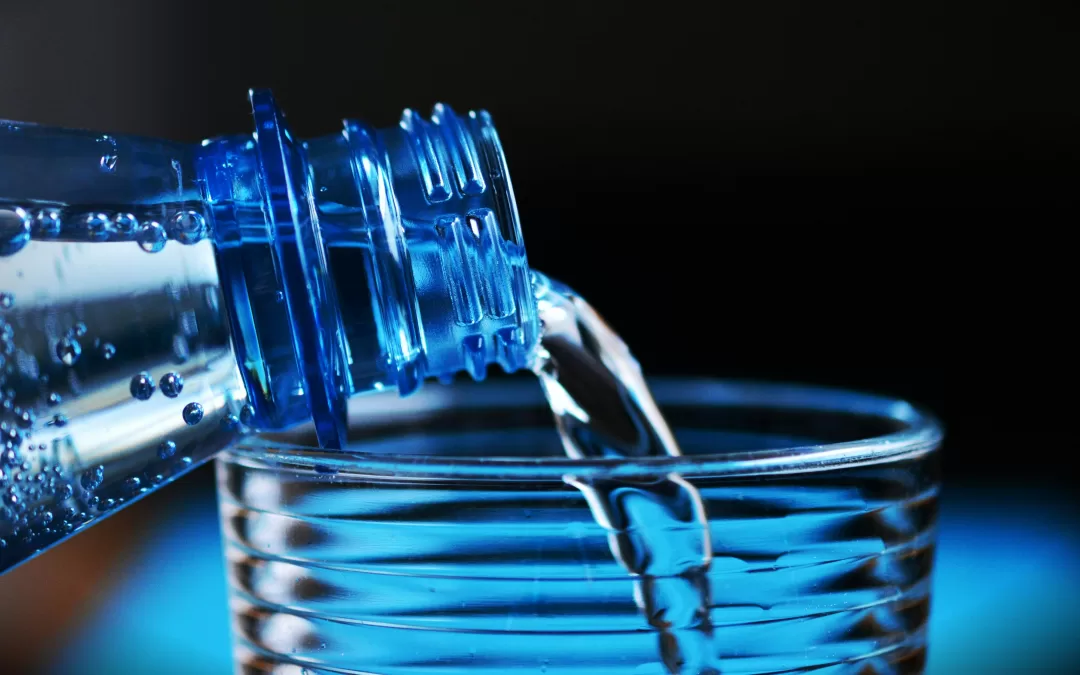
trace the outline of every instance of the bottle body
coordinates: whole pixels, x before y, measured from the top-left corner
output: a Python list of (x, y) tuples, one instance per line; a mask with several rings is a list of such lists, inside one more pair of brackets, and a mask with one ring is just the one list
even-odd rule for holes
[(8, 123), (0, 125), (0, 510), (0, 570), (5, 570), (184, 473), (235, 439), (246, 394), (235, 362), (213, 244), (206, 236), (201, 193), (196, 181), (193, 149), (181, 144)]
[(246, 393), (235, 362), (211, 242), (166, 248), (152, 258), (132, 244), (32, 241), (12, 259), (1, 262), (9, 306), (0, 313), (3, 359), (0, 459), (0, 571), (18, 563), (120, 507), (186, 473), (237, 438)]
[(408, 395), (426, 377), (448, 377), (461, 370), (481, 379), (490, 363), (511, 371), (525, 366), (539, 332), (513, 197), (497, 137), (485, 113), (460, 118), (441, 106), (428, 121), (407, 110), (399, 126), (381, 131), (347, 120), (341, 133), (305, 142), (293, 139), (268, 92), (251, 92), (256, 133), (215, 139), (192, 145), (0, 122), (0, 553), (0, 573), (190, 470), (247, 431), (313, 423), (325, 448), (343, 445), (347, 398), (391, 386)]

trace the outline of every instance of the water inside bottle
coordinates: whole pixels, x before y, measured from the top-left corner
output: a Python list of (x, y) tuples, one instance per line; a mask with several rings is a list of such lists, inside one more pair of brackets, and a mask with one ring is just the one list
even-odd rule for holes
[(191, 234), (205, 226), (200, 215), (184, 203), (149, 206), (137, 215), (98, 204), (60, 209), (47, 204), (0, 204), (0, 303), (0, 571), (10, 568), (124, 504), (181, 475), (237, 437), (234, 421), (243, 411), (245, 392), (235, 366), (212, 244), (201, 235), (189, 237), (187, 245), (167, 240), (162, 222), (170, 218), (189, 225), (174, 230)]

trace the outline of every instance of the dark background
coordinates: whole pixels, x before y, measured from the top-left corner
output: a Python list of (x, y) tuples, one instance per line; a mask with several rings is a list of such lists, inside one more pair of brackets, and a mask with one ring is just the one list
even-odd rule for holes
[[(1057, 461), (1071, 454), (1069, 399), (1043, 380), (1067, 381), (1069, 357), (1044, 319), (1073, 311), (1048, 299), (1068, 282), (1060, 238), (1076, 225), (1080, 105), (1076, 87), (1078, 4), (1066, 2), (1004, 3), (772, 2), (360, 2), (240, 3), (200, 0), (39, 1), (0, 8), (0, 38), (6, 58), (0, 73), (0, 118), (191, 140), (251, 129), (246, 88), (270, 86), (300, 137), (333, 133), (344, 115), (391, 126), (406, 105), (426, 112), (436, 101), (492, 112), (508, 155), (532, 265), (577, 287), (625, 337), (648, 372), (783, 379), (846, 386), (903, 396), (934, 411), (947, 423), (946, 484), (989, 491), (1002, 484), (1036, 487), (1070, 482), (1075, 474)], [(170, 501), (208, 493), (212, 477), (206, 468), (171, 489)], [(945, 407), (945, 364), (952, 377), (950, 407)]]
[[(1, 76), (0, 115), (8, 118), (192, 140), (251, 128), (244, 94), (250, 86), (270, 86), (300, 136), (335, 132), (343, 115), (389, 126), (405, 106), (426, 110), (436, 101), (492, 111), (508, 152), (532, 265), (577, 287), (622, 331), (648, 371), (789, 379), (858, 387), (907, 397), (941, 414), (951, 431), (947, 465), (951, 479), (1060, 478), (1063, 472), (996, 460), (995, 445), (1025, 442), (1057, 447), (1065, 438), (1054, 419), (1068, 415), (1064, 405), (1027, 395), (1034, 377), (1060, 365), (1034, 323), (1017, 324), (1011, 305), (1018, 301), (1037, 317), (1033, 303), (1066, 280), (1048, 261), (1061, 252), (1050, 232), (1075, 226), (1079, 106), (1075, 77), (1076, 3), (839, 3), (411, 2), (295, 3), (278, 8), (266, 3), (124, 0), (110, 3), (47, 1), (6, 10), (1, 33), (10, 59)], [(948, 412), (944, 403), (946, 358), (958, 387)]]

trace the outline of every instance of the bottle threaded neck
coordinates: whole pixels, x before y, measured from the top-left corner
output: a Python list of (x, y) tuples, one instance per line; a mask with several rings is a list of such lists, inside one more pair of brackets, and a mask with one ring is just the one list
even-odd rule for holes
[(250, 93), (257, 131), (251, 137), (227, 137), (204, 142), (197, 163), (218, 252), (219, 271), (231, 306), (235, 347), (256, 410), (255, 425), (274, 429), (312, 419), (322, 444), (331, 448), (344, 443), (347, 397), (391, 386), (408, 395), (427, 377), (449, 378), (462, 370), (481, 380), (490, 364), (498, 363), (509, 372), (525, 367), (538, 339), (538, 324), (516, 206), (499, 138), (488, 114), (480, 110), (462, 117), (440, 104), (428, 120), (407, 109), (396, 127), (378, 129), (347, 119), (340, 133), (303, 142), (295, 142), (269, 92)]

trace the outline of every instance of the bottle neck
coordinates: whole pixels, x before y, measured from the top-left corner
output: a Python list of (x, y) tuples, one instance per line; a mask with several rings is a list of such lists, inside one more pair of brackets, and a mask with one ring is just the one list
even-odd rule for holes
[(348, 119), (340, 133), (304, 142), (295, 141), (268, 92), (251, 92), (256, 131), (252, 136), (221, 138), (203, 142), (195, 162), (217, 251), (219, 272), (230, 311), (235, 348), (255, 412), (253, 426), (275, 429), (312, 420), (323, 446), (334, 447), (344, 443), (347, 399), (352, 395), (393, 386), (406, 395), (428, 377), (450, 378), (461, 370), (480, 380), (495, 362), (510, 372), (526, 366), (538, 340), (538, 323), (514, 197), (498, 136), (486, 111), (461, 117), (440, 104), (429, 121), (406, 109), (397, 128), (377, 129)]

